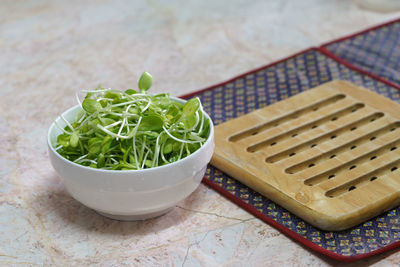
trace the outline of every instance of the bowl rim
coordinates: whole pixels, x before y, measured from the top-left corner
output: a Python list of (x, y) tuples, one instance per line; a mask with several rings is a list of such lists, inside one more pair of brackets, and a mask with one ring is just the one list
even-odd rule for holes
[[(186, 157), (175, 162), (160, 166), (150, 168), (146, 169), (132, 170), (108, 170), (93, 168), (76, 163), (69, 160), (60, 155), (55, 149), (51, 143), (50, 136), (51, 133), (55, 127), (55, 121), (60, 118), (61, 115), (67, 114), (78, 108), (81, 108), (80, 105), (75, 105), (61, 113), (51, 124), (48, 130), (47, 135), (47, 143), (48, 147), (52, 153), (56, 155), (56, 157), (69, 164), (76, 167), (81, 168), (84, 170), (92, 171), (102, 173), (118, 174), (135, 173), (148, 172), (170, 168), (176, 165), (181, 164), (185, 161), (187, 161), (194, 157), (212, 143), (213, 146), (214, 132), (214, 125), (212, 120), (208, 113), (203, 110), (203, 114), (209, 119), (210, 123), (210, 132), (208, 137), (204, 144), (198, 149), (193, 153)], [(185, 103), (187, 100), (176, 97), (170, 96), (171, 99), (181, 102)]]

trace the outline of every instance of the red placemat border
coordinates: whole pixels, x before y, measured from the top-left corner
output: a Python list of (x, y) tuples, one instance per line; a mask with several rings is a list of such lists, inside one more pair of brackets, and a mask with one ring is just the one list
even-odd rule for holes
[(395, 23), (400, 22), (400, 18), (386, 22), (382, 23), (343, 37), (334, 40), (329, 42), (325, 43), (318, 47), (311, 47), (300, 51), (292, 55), (259, 67), (233, 77), (228, 80), (207, 87), (187, 94), (181, 95), (180, 98), (189, 98), (204, 92), (226, 84), (250, 74), (272, 66), (280, 63), (312, 50), (317, 50), (322, 53), (340, 63), (348, 67), (361, 73), (369, 76), (375, 79), (391, 86), (395, 88), (400, 90), (400, 86), (385, 79), (379, 76), (369, 72), (361, 69), (342, 59), (338, 57), (326, 49), (326, 45), (327, 46), (334, 43), (343, 41), (368, 32)]
[[(336, 260), (344, 262), (352, 262), (386, 252), (395, 248), (400, 247), (400, 240), (389, 245), (367, 253), (350, 256), (346, 256), (332, 252), (319, 246), (295, 232), (287, 228), (281, 224), (275, 221), (266, 215), (260, 212), (255, 208), (211, 181), (203, 178), (202, 182), (239, 206), (290, 237), (313, 250)], [(363, 70), (340, 58), (328, 51), (325, 47), (334, 43), (343, 41), (368, 32), (400, 21), (400, 19), (395, 19), (346, 36), (326, 43), (317, 48), (313, 47), (306, 49), (284, 58), (262, 66), (234, 77), (230, 79), (203, 89), (180, 96), (182, 98), (189, 98), (199, 94), (227, 84), (235, 80), (285, 61), (307, 52), (314, 50), (316, 50), (330, 58), (347, 67), (388, 85), (397, 89), (400, 90), (400, 86), (370, 72)]]
[(223, 86), (235, 80), (246, 76), (253, 73), (280, 63), (295, 57), (299, 55), (313, 50), (317, 50), (319, 48), (312, 47), (300, 51), (294, 54), (284, 58), (265, 65), (256, 68), (247, 72), (238, 75), (225, 81), (219, 83), (214, 85), (209, 86), (203, 89), (199, 90), (180, 96), (179, 97), (184, 99), (192, 97), (196, 95), (213, 89), (217, 87)]
[(367, 71), (355, 66), (334, 54), (327, 49), (327, 46), (353, 38), (359, 35), (361, 35), (369, 32), (389, 25), (400, 22), (400, 18), (392, 20), (368, 28), (360, 31), (328, 42), (321, 45), (318, 49), (320, 52), (333, 59), (350, 68), (358, 71), (375, 79), (387, 84), (400, 90), (400, 86), (384, 78)]
[(400, 90), (400, 86), (386, 79), (367, 71), (355, 66), (348, 62), (335, 55), (328, 50), (324, 47), (320, 47), (316, 49), (316, 50), (336, 61), (343, 65), (344, 65), (349, 68), (361, 73), (374, 79), (386, 84), (399, 90)]
[(236, 204), (252, 214), (275, 228), (288, 236), (293, 239), (299, 242), (305, 246), (313, 250), (331, 258), (343, 262), (353, 262), (362, 259), (377, 255), (395, 248), (400, 247), (400, 241), (398, 241), (389, 245), (373, 251), (367, 253), (350, 256), (346, 256), (336, 253), (330, 251), (317, 245), (311, 241), (307, 239), (302, 236), (279, 223), (259, 211), (254, 207), (246, 202), (227, 191), (213, 182), (204, 178), (202, 182)]

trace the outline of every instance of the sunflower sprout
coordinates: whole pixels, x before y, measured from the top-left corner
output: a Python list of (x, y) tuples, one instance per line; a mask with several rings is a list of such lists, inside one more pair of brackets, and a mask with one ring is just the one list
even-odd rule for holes
[(68, 121), (63, 115), (53, 123), (63, 132), (57, 137), (56, 151), (66, 159), (88, 167), (110, 170), (137, 170), (160, 166), (177, 161), (190, 155), (202, 146), (209, 137), (211, 121), (206, 117), (201, 104), (199, 98), (193, 98), (182, 104), (171, 99), (168, 94), (149, 95), (147, 91), (153, 82), (150, 73), (144, 73), (139, 80), (137, 90), (129, 89), (124, 92), (119, 90), (107, 89), (100, 86), (94, 90), (82, 90), (86, 95), (82, 102), (77, 92), (75, 97), (81, 110), (77, 115), (74, 121)]

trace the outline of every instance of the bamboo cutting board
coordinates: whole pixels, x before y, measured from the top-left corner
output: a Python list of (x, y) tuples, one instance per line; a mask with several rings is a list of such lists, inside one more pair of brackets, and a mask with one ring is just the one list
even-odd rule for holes
[(211, 164), (274, 201), (311, 224), (324, 230), (336, 231), (349, 228), (400, 204), (400, 105), (377, 94), (344, 81), (333, 81), (269, 106), (219, 125), (215, 129), (215, 151)]

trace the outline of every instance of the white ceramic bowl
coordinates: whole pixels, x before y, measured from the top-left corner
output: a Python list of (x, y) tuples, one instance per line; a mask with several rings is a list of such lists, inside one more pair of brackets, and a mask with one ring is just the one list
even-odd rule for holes
[[(104, 170), (87, 167), (69, 161), (55, 151), (56, 138), (61, 132), (53, 123), (50, 127), (48, 133), (48, 149), (51, 162), (54, 168), (60, 176), (67, 190), (77, 201), (107, 217), (120, 220), (143, 220), (164, 214), (189, 195), (198, 187), (203, 177), (214, 150), (214, 131), (212, 122), (210, 119), (210, 134), (208, 140), (199, 149), (189, 156), (171, 164), (153, 168), (140, 170)], [(67, 121), (72, 122), (81, 107), (75, 106), (64, 112), (63, 115)], [(65, 123), (59, 117), (57, 122), (61, 127), (65, 127)], [(184, 104), (185, 100), (171, 98)]]

